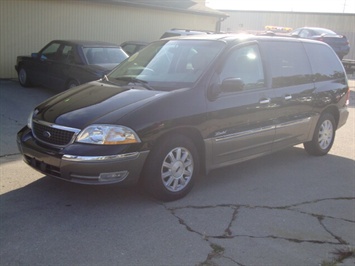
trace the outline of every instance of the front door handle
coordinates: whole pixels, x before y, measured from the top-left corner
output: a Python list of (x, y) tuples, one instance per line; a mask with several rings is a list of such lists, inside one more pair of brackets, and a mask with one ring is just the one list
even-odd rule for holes
[(271, 99), (269, 98), (264, 98), (260, 100), (259, 103), (262, 104), (266, 104), (270, 103)]
[(292, 95), (287, 95), (283, 98), (286, 100), (291, 100), (292, 99)]

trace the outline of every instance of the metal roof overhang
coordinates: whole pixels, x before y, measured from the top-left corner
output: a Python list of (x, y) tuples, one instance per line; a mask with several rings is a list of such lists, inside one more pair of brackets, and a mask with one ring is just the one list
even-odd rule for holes
[(144, 8), (165, 10), (172, 11), (176, 11), (186, 13), (191, 13), (210, 16), (217, 17), (223, 20), (230, 16), (223, 12), (212, 9), (207, 7), (203, 4), (188, 0), (171, 0), (167, 1), (161, 0), (80, 0), (83, 1), (101, 3), (121, 5)]

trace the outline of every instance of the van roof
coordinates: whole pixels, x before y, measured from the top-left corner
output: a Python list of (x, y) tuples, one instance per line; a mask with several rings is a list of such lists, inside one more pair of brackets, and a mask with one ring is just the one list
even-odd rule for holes
[(321, 43), (321, 42), (310, 40), (296, 38), (288, 36), (263, 36), (248, 34), (206, 34), (202, 35), (198, 35), (178, 36), (165, 39), (168, 40), (180, 39), (199, 40), (216, 40), (223, 41), (227, 43), (237, 43), (246, 41), (269, 40), (273, 40), (289, 42), (304, 42), (317, 43)]

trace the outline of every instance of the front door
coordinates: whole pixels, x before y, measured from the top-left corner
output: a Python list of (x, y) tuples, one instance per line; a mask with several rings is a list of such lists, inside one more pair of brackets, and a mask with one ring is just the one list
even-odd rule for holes
[(39, 84), (41, 85), (48, 86), (49, 82), (49, 78), (52, 62), (56, 60), (58, 58), (58, 54), (59, 50), (61, 44), (58, 42), (51, 42), (39, 52), (37, 56), (33, 62), (33, 66), (30, 73), (31, 78), (35, 84)]
[(56, 59), (47, 63), (51, 63), (48, 66), (48, 86), (54, 88), (59, 88), (57, 89), (65, 88), (66, 83), (68, 78), (70, 75), (71, 68), (73, 61), (73, 46), (68, 44), (62, 44), (58, 52), (58, 55)]
[[(207, 160), (209, 169), (231, 164), (248, 159), (270, 152), (275, 133), (274, 118), (273, 89), (267, 87), (264, 72), (263, 64), (260, 55), (258, 44), (252, 42), (252, 44), (236, 47), (230, 51), (219, 70), (217, 70), (212, 79), (209, 89), (214, 91), (220, 90), (215, 97), (208, 100), (209, 117), (207, 147), (211, 147), (210, 156)], [(225, 89), (222, 84), (227, 84), (229, 80), (233, 83), (235, 80), (239, 86), (233, 92), (233, 88), (229, 88)]]

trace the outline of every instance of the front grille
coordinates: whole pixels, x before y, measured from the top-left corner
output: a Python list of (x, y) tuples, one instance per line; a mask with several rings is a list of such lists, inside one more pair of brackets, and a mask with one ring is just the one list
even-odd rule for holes
[(50, 124), (40, 121), (33, 121), (32, 128), (33, 135), (34, 135), (36, 139), (40, 140), (42, 142), (56, 146), (65, 146), (71, 144), (75, 137), (79, 132), (79, 129), (70, 128), (56, 125)]

